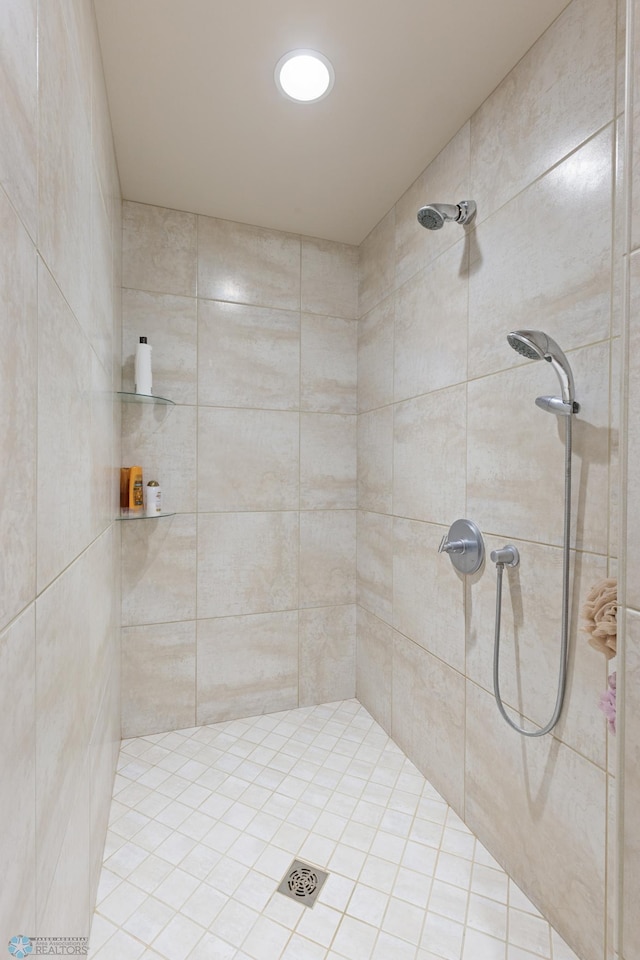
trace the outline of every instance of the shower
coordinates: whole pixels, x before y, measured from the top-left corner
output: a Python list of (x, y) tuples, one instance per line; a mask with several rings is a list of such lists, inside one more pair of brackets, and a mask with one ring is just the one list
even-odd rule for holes
[(432, 230), (441, 229), (446, 221), (456, 222), (464, 225), (472, 222), (476, 214), (476, 203), (472, 201), (462, 201), (458, 204), (430, 204), (423, 207), (417, 212), (417, 218), (420, 224), (427, 229)]
[(536, 398), (536, 404), (547, 411), (562, 415), (568, 415), (579, 412), (579, 405), (575, 400), (575, 390), (572, 372), (566, 356), (554, 339), (540, 331), (523, 330), (510, 332), (507, 337), (508, 343), (515, 351), (531, 360), (543, 359), (551, 363), (560, 381), (562, 399), (544, 396)]
[(533, 360), (545, 360), (552, 364), (560, 382), (562, 397), (543, 396), (536, 398), (536, 404), (544, 410), (565, 417), (565, 447), (562, 600), (560, 662), (556, 702), (552, 716), (546, 725), (538, 730), (527, 730), (517, 725), (507, 714), (500, 694), (499, 674), (502, 579), (504, 566), (515, 567), (519, 562), (518, 550), (511, 545), (491, 553), (491, 560), (496, 563), (497, 577), (493, 672), (494, 693), (500, 713), (509, 725), (521, 735), (529, 737), (540, 737), (551, 731), (558, 721), (562, 711), (566, 686), (568, 651), (571, 497), (572, 416), (580, 410), (579, 405), (575, 400), (574, 381), (570, 365), (563, 351), (551, 337), (542, 331), (520, 330), (508, 333), (507, 340), (511, 347), (524, 357)]

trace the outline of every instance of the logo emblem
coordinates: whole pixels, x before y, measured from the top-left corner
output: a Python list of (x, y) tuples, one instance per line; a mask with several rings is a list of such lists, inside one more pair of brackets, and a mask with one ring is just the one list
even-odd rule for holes
[(19, 935), (11, 938), (8, 944), (9, 953), (18, 960), (22, 960), (33, 952), (33, 946), (30, 939), (27, 936)]

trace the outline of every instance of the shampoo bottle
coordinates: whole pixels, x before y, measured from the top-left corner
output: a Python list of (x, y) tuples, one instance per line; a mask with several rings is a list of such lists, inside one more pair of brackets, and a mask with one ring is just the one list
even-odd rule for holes
[(135, 363), (135, 392), (139, 394), (148, 395), (152, 395), (151, 347), (147, 342), (147, 337), (141, 336), (136, 348)]
[(120, 473), (120, 500), (121, 516), (127, 516), (129, 513), (130, 491), (130, 468), (126, 467), (122, 467)]
[(144, 495), (142, 466), (131, 466), (129, 476), (129, 505), (130, 513), (135, 514), (142, 513), (144, 506)]

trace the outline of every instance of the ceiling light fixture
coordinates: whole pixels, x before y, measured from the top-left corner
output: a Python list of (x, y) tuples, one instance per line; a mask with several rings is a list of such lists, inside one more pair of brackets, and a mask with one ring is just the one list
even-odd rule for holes
[(294, 101), (307, 103), (316, 102), (327, 96), (333, 87), (335, 76), (333, 66), (325, 56), (315, 51), (306, 49), (292, 51), (284, 55), (277, 63), (274, 74), (276, 85), (283, 95)]

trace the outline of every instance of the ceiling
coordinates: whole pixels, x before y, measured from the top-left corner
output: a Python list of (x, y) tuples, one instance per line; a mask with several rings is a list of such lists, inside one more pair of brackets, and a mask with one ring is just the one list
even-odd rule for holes
[[(569, 0), (321, 0), (317, 4), (304, 0), (95, 0), (123, 196), (127, 199), (349, 243), (359, 243), (561, 11)], [(272, 71), (283, 53), (296, 48), (316, 48), (332, 61), (336, 76), (334, 90), (326, 99), (307, 105), (288, 101), (276, 90)], [(425, 197), (425, 202), (458, 202), (458, 197)]]

